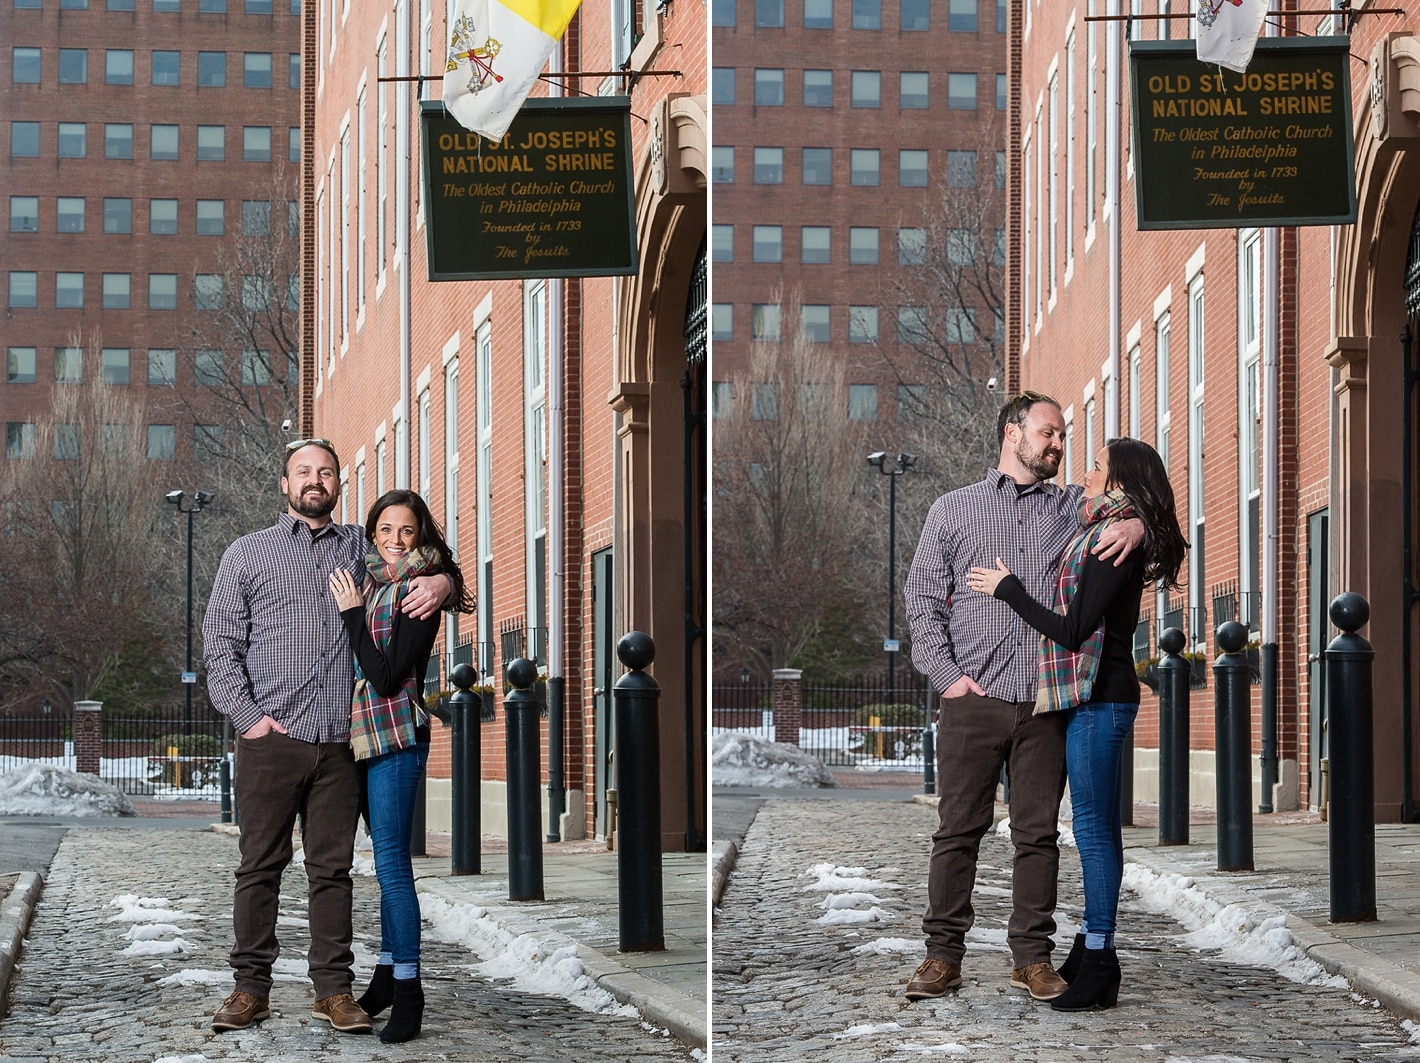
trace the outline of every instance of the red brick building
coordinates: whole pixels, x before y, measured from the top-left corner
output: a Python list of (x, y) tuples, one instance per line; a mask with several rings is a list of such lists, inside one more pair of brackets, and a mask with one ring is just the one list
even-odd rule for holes
[[(547, 678), (553, 713), (543, 724), (543, 770), (552, 792), (549, 831), (563, 838), (606, 835), (610, 825), (612, 683), (624, 672), (613, 651), (618, 636), (639, 629), (655, 639), (660, 721), (663, 837), (668, 850), (705, 845), (705, 647), (706, 145), (704, 8), (694, 4), (661, 8), (588, 0), (574, 19), (553, 67), (589, 75), (566, 80), (567, 94), (631, 95), (638, 273), (630, 277), (429, 282), (419, 159), (419, 99), (438, 99), (446, 50), (445, 8), (429, 5), (310, 5), (305, 14), (307, 168), (303, 176), (305, 402), (300, 430), (333, 438), (345, 461), (344, 516), (357, 521), (384, 490), (407, 485), (427, 497), (478, 597), (478, 612), (447, 621), (435, 684), (447, 689), (451, 663), (470, 659), (497, 692), (506, 662), (527, 655)], [(499, 694), (497, 719), (482, 728), (482, 829), (501, 833), (505, 822), (504, 718)], [(438, 731), (429, 779), (429, 825), (448, 827), (448, 731)]]
[[(1254, 791), (1263, 808), (1318, 807), (1324, 800), (1321, 673), (1317, 657), (1336, 633), (1325, 612), (1335, 594), (1355, 590), (1370, 601), (1368, 636), (1375, 648), (1375, 795), (1379, 819), (1415, 819), (1416, 696), (1413, 603), (1414, 491), (1414, 392), (1409, 317), (1420, 305), (1413, 225), (1420, 197), (1417, 112), (1406, 92), (1417, 68), (1413, 17), (1303, 14), (1279, 19), (1280, 35), (1348, 36), (1359, 219), (1352, 225), (1138, 231), (1126, 38), (1186, 37), (1188, 20), (1091, 21), (1121, 7), (1096, 1), (1074, 8), (1027, 1), (1012, 10), (1013, 117), (1009, 182), (1008, 384), (1041, 389), (1061, 399), (1072, 436), (1062, 476), (1076, 482), (1108, 436), (1136, 435), (1165, 453), (1191, 550), (1182, 593), (1146, 598), (1135, 656), (1156, 657), (1159, 629), (1179, 626), (1206, 669), (1218, 652), (1214, 632), (1228, 618), (1244, 623), (1265, 672), (1269, 647), (1276, 646), (1276, 699), (1264, 706), (1262, 685), (1251, 688)], [(1213, 800), (1213, 681), (1192, 696), (1193, 802)], [(1156, 796), (1157, 702), (1147, 692), (1135, 736), (1136, 798)]]

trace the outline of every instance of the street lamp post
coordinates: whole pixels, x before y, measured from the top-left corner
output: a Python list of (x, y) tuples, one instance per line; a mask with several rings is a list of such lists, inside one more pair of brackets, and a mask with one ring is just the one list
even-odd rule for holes
[(192, 493), (190, 505), (185, 504), (189, 498), (181, 489), (166, 493), (165, 497), (167, 502), (176, 506), (179, 512), (187, 515), (187, 592), (186, 615), (186, 666), (182, 676), (186, 697), (185, 732), (190, 734), (192, 727), (192, 689), (196, 681), (192, 658), (193, 642), (193, 515), (200, 511), (212, 501), (214, 496), (210, 493), (198, 490)]
[(866, 460), (882, 474), (889, 477), (889, 553), (888, 576), (888, 629), (884, 647), (887, 654), (888, 670), (888, 705), (895, 703), (895, 661), (899, 646), (895, 636), (895, 520), (896, 479), (913, 466), (918, 458), (915, 454), (899, 453), (894, 456), (882, 451), (869, 454)]

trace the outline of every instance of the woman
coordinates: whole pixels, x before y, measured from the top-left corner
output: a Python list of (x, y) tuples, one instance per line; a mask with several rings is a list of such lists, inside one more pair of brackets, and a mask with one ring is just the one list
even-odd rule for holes
[[(1067, 711), (1066, 753), (1076, 838), (1083, 869), (1085, 905), (1081, 931), (1059, 973), (1071, 987), (1050, 1003), (1055, 1010), (1076, 1011), (1115, 1006), (1121, 977), (1114, 941), (1123, 863), (1120, 811), (1121, 749), (1137, 715), (1140, 694), (1131, 650), (1143, 585), (1157, 580), (1164, 588), (1174, 587), (1188, 546), (1179, 530), (1173, 493), (1163, 463), (1152, 447), (1135, 439), (1110, 439), (1085, 479), (1081, 513), (1082, 531), (1063, 556), (1050, 609), (1034, 601), (999, 558), (995, 569), (972, 568), (967, 585), (1002, 600), (1042, 635), (1036, 712)], [(1120, 565), (1098, 559), (1089, 551), (1111, 521), (1138, 516), (1145, 526), (1144, 544)]]
[(372, 1017), (393, 1006), (390, 1018), (378, 1036), (386, 1043), (408, 1042), (420, 1032), (424, 999), (419, 973), (421, 922), (410, 853), (415, 798), (428, 758), (430, 735), (429, 715), (422, 698), (423, 679), (440, 622), (438, 613), (418, 621), (399, 610), (412, 578), (442, 572), (452, 579), (451, 608), (464, 612), (472, 608), (460, 570), (425, 502), (414, 492), (396, 489), (381, 496), (370, 509), (365, 531), (375, 547), (366, 558), (368, 601), (347, 571), (337, 570), (329, 580), (356, 655), (356, 684), (352, 709), (351, 744), (363, 770), (362, 808), (372, 840), (381, 895), (381, 951), (373, 979), (358, 1004)]

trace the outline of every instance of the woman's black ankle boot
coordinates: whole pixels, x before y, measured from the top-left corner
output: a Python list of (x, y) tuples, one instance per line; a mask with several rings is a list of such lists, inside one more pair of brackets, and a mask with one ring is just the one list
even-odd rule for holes
[(1077, 933), (1070, 951), (1066, 959), (1056, 971), (1066, 983), (1071, 983), (1079, 969), (1086, 949), (1084, 933)]
[(371, 1017), (376, 1016), (390, 1006), (394, 998), (394, 988), (393, 965), (381, 964), (376, 967), (370, 982), (365, 992), (356, 1002)]
[(1093, 950), (1086, 949), (1079, 968), (1065, 993), (1051, 1000), (1051, 1009), (1063, 1011), (1082, 1011), (1097, 1008), (1113, 1008), (1117, 1002), (1121, 976), (1116, 949)]
[(398, 979), (393, 981), (393, 1004), (389, 1021), (379, 1032), (379, 1039), (385, 1043), (404, 1043), (417, 1037), (421, 1029), (423, 1009), (425, 1001), (420, 978)]

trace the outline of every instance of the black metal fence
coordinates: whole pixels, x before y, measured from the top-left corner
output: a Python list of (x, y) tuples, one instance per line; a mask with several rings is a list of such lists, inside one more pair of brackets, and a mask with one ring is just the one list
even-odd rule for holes
[[(885, 680), (877, 677), (826, 684), (804, 683), (801, 692), (801, 720), (797, 745), (828, 765), (880, 769), (920, 770), (922, 766), (922, 733), (929, 723), (928, 711), (936, 703), (927, 678), (915, 674), (897, 678), (891, 689)], [(776, 739), (771, 686), (757, 681), (714, 685), (712, 696), (712, 729), (748, 733), (771, 741)]]
[[(187, 800), (220, 799), (219, 764), (229, 745), (224, 741), (223, 718), (208, 706), (193, 706), (190, 716), (184, 703), (151, 706), (141, 717), (102, 713), (99, 776), (131, 796), (180, 797)], [(37, 762), (77, 770), (72, 709), (55, 706), (50, 711), (0, 712), (0, 774)]]

